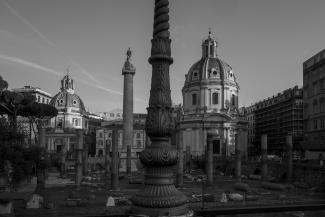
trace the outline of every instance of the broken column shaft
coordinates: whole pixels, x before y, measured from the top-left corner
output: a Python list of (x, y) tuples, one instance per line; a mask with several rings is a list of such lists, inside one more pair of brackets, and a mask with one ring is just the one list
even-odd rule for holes
[(239, 141), (240, 135), (238, 131), (235, 135), (235, 146), (236, 162), (235, 173), (235, 177), (238, 182), (241, 182), (241, 178), (242, 156), (241, 146)]
[(76, 177), (76, 188), (79, 189), (80, 189), (81, 182), (82, 178), (82, 172), (83, 168), (82, 162), (83, 144), (83, 130), (77, 130), (78, 142), (76, 149), (76, 165), (75, 163), (76, 175), (75, 173)]
[(178, 155), (179, 159), (178, 159), (177, 176), (177, 187), (182, 187), (183, 185), (183, 179), (184, 161), (183, 144), (183, 136), (181, 131), (179, 131), (177, 135), (178, 139), (177, 147), (178, 151)]
[(114, 190), (118, 190), (119, 188), (118, 171), (118, 164), (119, 160), (118, 155), (118, 131), (115, 127), (112, 131), (112, 154), (111, 171), (111, 189)]
[[(45, 168), (38, 166), (37, 171), (37, 190), (44, 189), (45, 187)], [(45, 149), (45, 128), (44, 128), (41, 123), (40, 126), (38, 128), (38, 146)], [(46, 160), (45, 159), (45, 156), (41, 156), (42, 161)]]
[(207, 166), (206, 170), (207, 176), (207, 183), (208, 185), (212, 185), (213, 183), (213, 139), (212, 135), (210, 135), (208, 134), (207, 144), (206, 151), (207, 149), (206, 153), (207, 159), (206, 157), (207, 162)]
[(265, 134), (264, 133), (261, 137), (261, 173), (262, 179), (263, 181), (267, 181), (267, 172), (268, 174), (267, 169), (268, 171), (267, 164), (267, 135)]
[(84, 138), (83, 154), (83, 160), (82, 158), (83, 168), (83, 174), (85, 177), (88, 173), (88, 144), (86, 138)]
[(292, 146), (293, 148), (292, 139), (292, 135), (287, 135), (286, 140), (287, 152), (286, 156), (287, 155), (286, 159), (287, 167), (287, 182), (289, 182), (289, 184), (292, 180), (293, 169), (292, 154)]
[(191, 148), (190, 146), (186, 146), (186, 151), (185, 153), (186, 157), (185, 155), (186, 159), (185, 159), (186, 161), (186, 171), (190, 171), (191, 169)]

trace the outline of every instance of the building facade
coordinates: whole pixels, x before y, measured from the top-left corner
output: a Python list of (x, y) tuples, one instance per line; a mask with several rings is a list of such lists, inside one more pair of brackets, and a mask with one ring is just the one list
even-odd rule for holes
[(243, 108), (244, 116), (245, 116), (248, 123), (247, 134), (247, 151), (249, 156), (252, 156), (258, 151), (254, 145), (256, 143), (255, 140), (255, 133), (256, 128), (255, 123), (255, 113), (256, 107), (255, 105), (251, 105), (251, 106)]
[(99, 112), (99, 114), (98, 115), (103, 118), (103, 120), (107, 121), (121, 119), (123, 118), (123, 110), (119, 108), (115, 109), (114, 109), (107, 112)]
[(293, 149), (296, 151), (301, 151), (301, 147), (300, 144), (303, 139), (303, 89), (296, 86), (286, 90), (276, 95), (258, 102), (254, 106), (254, 118), (250, 120), (251, 126), (255, 126), (255, 137), (254, 146), (256, 154), (260, 154), (261, 141), (261, 137), (263, 134), (267, 134), (268, 149), (268, 153), (282, 155), (286, 149), (286, 136), (291, 133), (293, 141)]
[(88, 142), (89, 147), (88, 148), (88, 155), (94, 157), (96, 154), (96, 132), (101, 126), (102, 121), (103, 123), (103, 118), (96, 114), (88, 113), (87, 117), (88, 119), (88, 129), (86, 129), (86, 139), (87, 137), (89, 141)]
[[(12, 90), (13, 92), (22, 93), (22, 94), (27, 93), (33, 95), (35, 98), (36, 102), (45, 104), (49, 104), (52, 98), (51, 94), (37, 87), (29, 86), (25, 86), (21, 88), (13, 88)], [(37, 143), (37, 128), (36, 123), (31, 123), (28, 117), (17, 116), (17, 121), (20, 127), (20, 130), (24, 131), (28, 136), (28, 141), (25, 142), (29, 144), (32, 145), (36, 143)]]
[(325, 50), (321, 51), (303, 63), (303, 84), (304, 94), (303, 98), (304, 102), (304, 126), (305, 134), (304, 139), (303, 146), (306, 151), (306, 157), (310, 159), (317, 159), (320, 157), (325, 157), (325, 90)]
[(183, 113), (179, 121), (178, 130), (180, 134), (184, 150), (190, 149), (192, 156), (200, 156), (204, 155), (207, 143), (207, 137), (213, 136), (213, 153), (215, 157), (225, 157), (233, 155), (235, 151), (235, 134), (239, 134), (238, 136), (240, 144), (245, 157), (247, 154), (247, 121), (240, 114), (238, 108), (238, 100), (239, 86), (237, 82), (235, 74), (230, 65), (223, 61), (218, 57), (217, 50), (218, 43), (211, 35), (209, 31), (209, 36), (202, 42), (202, 56), (200, 60), (193, 64), (186, 75), (185, 83), (182, 89), (183, 101)]
[(12, 91), (20, 93), (28, 93), (34, 96), (35, 96), (36, 102), (45, 104), (49, 104), (51, 100), (52, 97), (51, 94), (44, 91), (37, 87), (27, 86), (22, 87), (24, 88), (13, 88)]
[(73, 80), (69, 74), (66, 74), (61, 81), (61, 87), (59, 92), (51, 99), (50, 104), (55, 107), (58, 111), (58, 115), (52, 118), (47, 128), (46, 134), (47, 140), (47, 148), (50, 153), (65, 154), (67, 158), (73, 160), (75, 156), (75, 151), (78, 141), (77, 130), (84, 130), (84, 134), (86, 134), (88, 129), (88, 118), (83, 101), (81, 99), (75, 92), (75, 88)]
[[(105, 156), (106, 153), (109, 152), (111, 157), (112, 147), (112, 133), (113, 129), (117, 129), (118, 133), (118, 149), (120, 161), (120, 171), (126, 171), (126, 163), (127, 149), (123, 145), (123, 120), (120, 119), (107, 121), (102, 122), (101, 127), (96, 130), (96, 157), (100, 158)], [(146, 136), (145, 127), (146, 114), (135, 113), (133, 116), (133, 136), (131, 148), (131, 167), (132, 171), (136, 171), (136, 162), (138, 158), (139, 153), (143, 150), (149, 142), (149, 138)]]

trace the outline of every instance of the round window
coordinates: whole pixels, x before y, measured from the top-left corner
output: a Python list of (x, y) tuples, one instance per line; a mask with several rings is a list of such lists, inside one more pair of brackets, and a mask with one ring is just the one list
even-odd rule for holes
[(63, 102), (63, 99), (60, 99), (59, 102), (61, 104), (63, 104), (64, 100)]
[(77, 103), (77, 101), (75, 100), (73, 100), (73, 104), (76, 105)]

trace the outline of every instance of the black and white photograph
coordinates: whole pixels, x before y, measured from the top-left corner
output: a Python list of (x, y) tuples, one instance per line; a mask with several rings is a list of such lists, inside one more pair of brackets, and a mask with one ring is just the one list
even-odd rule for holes
[(325, 217), (325, 0), (319, 0), (0, 0), (0, 217), (233, 217)]

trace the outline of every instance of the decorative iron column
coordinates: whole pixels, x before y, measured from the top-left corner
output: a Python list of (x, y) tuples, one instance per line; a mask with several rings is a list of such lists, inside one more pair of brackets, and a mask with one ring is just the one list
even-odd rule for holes
[(152, 66), (152, 74), (151, 87), (148, 111), (146, 122), (146, 134), (150, 137), (152, 144), (145, 149), (140, 155), (141, 162), (146, 166), (145, 183), (144, 189), (139, 192), (131, 199), (133, 204), (131, 211), (132, 213), (141, 214), (149, 216), (191, 216), (192, 212), (187, 209), (186, 196), (175, 188), (172, 177), (173, 173), (171, 167), (177, 164), (178, 158), (177, 150), (172, 147), (170, 143), (170, 139), (173, 129), (170, 87), (169, 70), (169, 66), (173, 61), (171, 54), (169, 26), (169, 0), (155, 0), (154, 25), (151, 54), (149, 62)]

